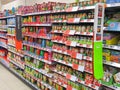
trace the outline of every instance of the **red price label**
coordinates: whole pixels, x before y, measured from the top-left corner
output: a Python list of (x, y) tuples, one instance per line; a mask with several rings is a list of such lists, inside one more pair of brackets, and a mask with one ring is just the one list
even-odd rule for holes
[(67, 53), (71, 55), (72, 51), (71, 53), (71, 50), (67, 50)]
[(74, 64), (73, 64), (72, 68), (76, 70), (78, 70), (79, 66), (80, 65)]
[(66, 78), (70, 80), (71, 79), (71, 75), (69, 73), (68, 75), (67, 73)]
[(71, 12), (72, 11), (72, 7), (68, 8), (67, 7), (66, 12)]
[(83, 67), (85, 66), (76, 65), (78, 64), (73, 64), (72, 68), (76, 70), (78, 70), (82, 72), (83, 72), (85, 68)]
[(69, 18), (68, 21), (68, 23), (73, 23), (74, 22), (74, 18)]
[(66, 41), (66, 45), (70, 46), (71, 45), (71, 41)]
[(77, 77), (76, 77), (72, 75), (68, 74), (67, 73), (66, 78), (74, 82), (77, 80)]
[(65, 35), (69, 35), (70, 31), (71, 30), (66, 30), (66, 32), (65, 30), (63, 34)]
[(74, 58), (76, 58), (77, 54), (75, 51), (72, 51), (71, 53), (71, 57)]
[(72, 86), (68, 85), (67, 88), (67, 90), (72, 90)]

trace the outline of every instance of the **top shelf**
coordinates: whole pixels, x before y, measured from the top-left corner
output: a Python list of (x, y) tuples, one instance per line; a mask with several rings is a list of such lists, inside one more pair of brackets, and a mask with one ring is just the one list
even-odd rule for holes
[(62, 13), (68, 13), (72, 12), (70, 13), (75, 12), (86, 10), (95, 9), (95, 6), (91, 6), (81, 7), (77, 6), (75, 7), (69, 8), (65, 10), (61, 11), (44, 11), (40, 12), (30, 13), (22, 15), (23, 17), (27, 16), (38, 15), (45, 14), (49, 14)]
[[(75, 6), (76, 7), (69, 8), (65, 10), (59, 11), (46, 11), (38, 12), (30, 13), (22, 15), (23, 17), (27, 16), (38, 15), (45, 14), (49, 14), (62, 13), (70, 13), (74, 12), (72, 13), (80, 11), (89, 10), (95, 9), (95, 6), (87, 6), (83, 7)], [(110, 4), (106, 4), (106, 8), (119, 7), (120, 7), (120, 3), (114, 3)], [(0, 20), (9, 18), (13, 18), (16, 16), (14, 15), (10, 16), (4, 17), (0, 17)]]
[[(57, 11), (43, 11), (41, 12), (29, 13), (21, 16), (24, 16), (22, 17), (27, 16), (37, 15), (44, 14), (53, 14), (57, 13), (55, 14), (60, 13), (64, 13), (62, 14), (68, 13), (72, 13), (86, 10), (91, 10), (95, 9), (95, 6), (87, 6), (83, 7), (75, 6), (76, 7), (69, 8), (65, 10), (59, 11), (61, 10)], [(120, 3), (114, 3), (110, 4), (106, 4), (106, 8), (115, 7), (120, 7)]]

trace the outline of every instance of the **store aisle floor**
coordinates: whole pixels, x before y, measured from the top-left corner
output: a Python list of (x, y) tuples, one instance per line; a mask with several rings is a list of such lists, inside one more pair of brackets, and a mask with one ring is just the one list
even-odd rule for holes
[(0, 90), (33, 90), (26, 85), (24, 83), (11, 73), (5, 68), (0, 64)]

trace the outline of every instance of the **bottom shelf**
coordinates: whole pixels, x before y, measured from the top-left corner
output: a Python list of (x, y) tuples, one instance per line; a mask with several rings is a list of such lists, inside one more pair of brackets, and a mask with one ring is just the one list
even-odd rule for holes
[(10, 71), (18, 77), (25, 83), (31, 87), (32, 85), (33, 90), (42, 90), (40, 89), (36, 86), (27, 80), (17, 72), (9, 67), (7, 66), (6, 65), (1, 59), (0, 63)]
[(37, 90), (41, 90), (39, 88), (30, 82), (18, 73), (14, 70), (12, 69), (10, 69), (11, 71), (23, 80), (33, 87)]
[(9, 63), (5, 57), (1, 57), (0, 55), (0, 61), (4, 66), (8, 68), (9, 67)]

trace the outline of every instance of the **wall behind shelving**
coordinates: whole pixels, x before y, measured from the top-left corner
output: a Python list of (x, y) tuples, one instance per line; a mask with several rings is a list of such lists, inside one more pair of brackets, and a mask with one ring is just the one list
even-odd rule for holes
[[(21, 5), (25, 5), (25, 0), (16, 0), (14, 1), (13, 1), (7, 4), (3, 5), (2, 4), (1, 10), (3, 11), (5, 9), (12, 9), (13, 5), (15, 7), (17, 7)], [(33, 0), (31, 0), (31, 1), (32, 1)]]
[(5, 9), (10, 9), (14, 6), (15, 7), (17, 7), (21, 5), (32, 5), (36, 3), (49, 2), (50, 1), (57, 2), (61, 2), (70, 3), (76, 1), (74, 0), (17, 0), (13, 1), (7, 4), (3, 5), (2, 4), (1, 10), (3, 11)]

